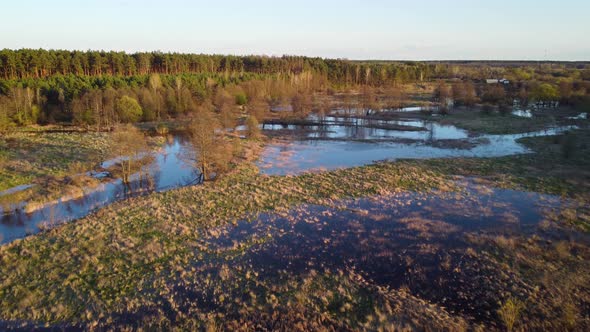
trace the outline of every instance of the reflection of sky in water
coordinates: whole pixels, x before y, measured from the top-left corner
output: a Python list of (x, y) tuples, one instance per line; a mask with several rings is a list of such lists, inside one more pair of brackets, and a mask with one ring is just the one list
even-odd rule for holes
[[(536, 132), (506, 135), (481, 135), (471, 139), (466, 131), (451, 125), (441, 125), (437, 123), (418, 120), (402, 121), (384, 121), (372, 122), (373, 125), (384, 125), (391, 124), (426, 128), (426, 131), (406, 131), (378, 129), (339, 124), (344, 120), (354, 124), (355, 119), (328, 118), (329, 126), (309, 126), (304, 128), (312, 131), (305, 134), (306, 139), (273, 144), (268, 146), (257, 164), (263, 173), (275, 175), (290, 174), (319, 169), (332, 169), (364, 165), (380, 160), (439, 158), (458, 157), (497, 157), (531, 152), (525, 147), (515, 141), (520, 138), (543, 135), (553, 135), (568, 129), (567, 127), (550, 129)], [(478, 139), (475, 145), (467, 148), (457, 148), (431, 145), (438, 140), (472, 140)], [(373, 140), (373, 142), (330, 140), (347, 138)], [(388, 142), (387, 139), (410, 139), (414, 142)], [(302, 128), (301, 126), (289, 126), (293, 133)], [(281, 125), (273, 125), (272, 129), (282, 129)], [(368, 123), (363, 120), (359, 125)]]
[[(333, 139), (344, 139), (348, 138), (373, 140), (384, 139), (412, 139), (416, 140), (437, 139), (463, 139), (468, 137), (468, 132), (451, 125), (442, 125), (438, 123), (419, 120), (395, 120), (391, 121), (379, 120), (353, 119), (334, 117), (325, 117), (327, 125), (321, 126), (315, 125), (311, 126), (291, 125), (285, 126), (277, 124), (263, 126), (265, 130), (282, 130), (297, 131), (306, 130), (310, 131), (305, 135), (310, 139), (314, 138)], [(389, 126), (387, 125), (411, 127), (423, 130), (395, 130), (380, 128), (372, 128), (369, 126)], [(310, 120), (317, 120), (313, 118)]]
[(63, 198), (57, 202), (50, 203), (31, 213), (26, 213), (21, 210), (15, 213), (3, 217), (0, 226), (1, 244), (14, 239), (23, 237), (28, 233), (35, 233), (43, 223), (52, 221), (56, 223), (77, 219), (86, 216), (92, 211), (124, 198), (155, 191), (163, 191), (193, 183), (197, 177), (198, 173), (195, 169), (180, 158), (183, 148), (187, 148), (187, 143), (179, 137), (175, 137), (164, 146), (162, 150), (157, 152), (153, 163), (144, 168), (141, 178), (139, 174), (132, 174), (130, 187), (124, 185), (120, 179), (103, 183), (94, 188), (86, 188), (84, 197), (71, 199)]
[[(426, 287), (441, 286), (431, 281), (438, 277), (438, 259), (441, 251), (436, 248), (444, 247), (446, 253), (456, 256), (454, 262), (462, 261), (464, 249), (473, 245), (467, 241), (465, 236), (468, 232), (476, 236), (483, 234), (501, 235), (520, 234), (530, 234), (544, 218), (545, 209), (568, 203), (555, 196), (501, 189), (493, 189), (466, 179), (458, 183), (466, 192), (428, 193), (400, 192), (365, 198), (337, 201), (331, 206), (303, 205), (292, 209), (286, 213), (262, 213), (253, 221), (242, 221), (235, 225), (222, 226), (214, 232), (215, 236), (203, 236), (202, 243), (226, 263), (226, 250), (235, 250), (236, 243), (244, 243), (262, 236), (267, 240), (262, 244), (246, 249), (244, 253), (236, 258), (233, 264), (246, 264), (255, 271), (260, 271), (262, 279), (272, 278), (279, 270), (298, 275), (308, 270), (341, 269), (352, 267), (366, 278), (380, 285), (396, 288), (403, 285), (417, 286), (407, 280), (410, 270), (433, 271), (432, 279), (426, 279)], [(457, 276), (450, 268), (450, 280)], [(455, 301), (455, 305), (464, 305), (465, 301)], [(410, 264), (406, 264), (406, 255), (412, 259)], [(485, 311), (475, 307), (474, 312)]]
[[(311, 170), (331, 169), (363, 165), (385, 159), (451, 157), (493, 157), (528, 152), (525, 147), (517, 143), (516, 139), (528, 136), (554, 134), (564, 129), (553, 129), (541, 132), (513, 135), (485, 135), (479, 136), (489, 141), (468, 149), (436, 147), (428, 144), (437, 140), (469, 139), (468, 133), (458, 128), (420, 120), (374, 121), (329, 117), (325, 119), (333, 125), (317, 127), (311, 129), (325, 129), (320, 133), (311, 131), (308, 139), (272, 144), (267, 147), (258, 163), (262, 173), (271, 174), (288, 174)], [(176, 137), (167, 143), (163, 149), (155, 154), (154, 163), (144, 168), (144, 175), (134, 174), (131, 178), (132, 184), (128, 188), (119, 180), (103, 183), (95, 188), (86, 188), (84, 198), (63, 198), (59, 201), (45, 205), (31, 213), (25, 213), (22, 209), (15, 213), (3, 217), (0, 226), (0, 233), (3, 243), (38, 231), (41, 224), (48, 222), (58, 223), (83, 217), (95, 210), (121, 199), (154, 191), (162, 191), (194, 183), (198, 173), (193, 167), (182, 160), (179, 156), (188, 145), (182, 138)], [(402, 131), (362, 127), (366, 125), (397, 125), (427, 128), (421, 131)], [(378, 143), (336, 140), (328, 139), (350, 138), (382, 140)], [(387, 141), (387, 139), (410, 139), (416, 141), (404, 143)], [(301, 129), (296, 126), (287, 126), (292, 130)], [(272, 129), (282, 129), (282, 126), (274, 125)]]
[(532, 112), (530, 110), (526, 110), (516, 109), (511, 112), (511, 114), (519, 117), (532, 118), (533, 116)]

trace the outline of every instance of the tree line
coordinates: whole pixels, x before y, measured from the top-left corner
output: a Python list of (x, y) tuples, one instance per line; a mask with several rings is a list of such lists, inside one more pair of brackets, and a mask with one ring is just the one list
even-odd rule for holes
[(561, 80), (553, 83), (538, 81), (526, 81), (509, 84), (489, 84), (477, 85), (470, 81), (464, 81), (448, 83), (440, 82), (434, 91), (433, 100), (441, 106), (443, 111), (453, 106), (473, 106), (480, 103), (485, 107), (498, 107), (500, 111), (508, 111), (516, 102), (523, 108), (533, 105), (539, 107), (555, 106), (559, 104), (574, 106), (586, 111), (590, 106), (590, 81), (579, 81)]
[[(66, 122), (96, 130), (109, 130), (119, 123), (130, 123), (142, 121), (157, 121), (181, 117), (193, 117), (205, 110), (217, 113), (225, 128), (232, 128), (232, 123), (240, 116), (239, 111), (253, 115), (262, 120), (268, 110), (291, 104), (300, 100), (308, 100), (313, 92), (327, 89), (329, 85), (325, 77), (312, 75), (306, 71), (302, 73), (279, 77), (274, 75), (248, 74), (233, 76), (214, 74), (161, 75), (156, 73), (140, 77), (107, 77), (61, 76), (44, 79), (41, 85), (16, 85), (6, 90), (7, 94), (0, 94), (0, 132), (12, 127), (60, 122)], [(294, 112), (300, 115), (311, 112), (311, 105), (306, 102)]]
[[(568, 104), (588, 103), (590, 87), (590, 71), (587, 63), (489, 63), (356, 61), (289, 56), (276, 57), (254, 56), (233, 56), (148, 52), (128, 54), (123, 52), (5, 49), (0, 51), (0, 132), (15, 126), (61, 122), (68, 122), (102, 130), (121, 122), (152, 121), (193, 114), (200, 108), (210, 108), (219, 113), (220, 119), (229, 123), (236, 105), (262, 121), (266, 110), (286, 105), (297, 115), (303, 116), (311, 111), (312, 107), (324, 113), (329, 106), (314, 99), (313, 92), (355, 89), (361, 92), (360, 107), (365, 110), (379, 108), (377, 94), (389, 95), (390, 104), (386, 107), (400, 107), (403, 99), (403, 86), (408, 83), (440, 82), (432, 98), (441, 105), (451, 101), (455, 104), (469, 106), (479, 103), (506, 106), (516, 98), (526, 105), (529, 101), (545, 103), (557, 101)], [(510, 85), (486, 85), (484, 78), (505, 78), (510, 80)], [(351, 106), (359, 103), (345, 100)]]
[(375, 63), (369, 62), (358, 62), (339, 59), (325, 59), (317, 57), (289, 56), (274, 57), (264, 56), (246, 56), (145, 52), (130, 53), (110, 51), (79, 51), (32, 49), (21, 49), (17, 50), (3, 49), (0, 53), (0, 78), (7, 80), (34, 78), (43, 78), (60, 75), (91, 76), (125, 76), (148, 75), (153, 73), (164, 74), (199, 73), (245, 73), (268, 74), (299, 74), (306, 71), (318, 75), (325, 75), (331, 82), (354, 84), (381, 84), (395, 80), (401, 83), (410, 81), (427, 80), (437, 66), (416, 62)]

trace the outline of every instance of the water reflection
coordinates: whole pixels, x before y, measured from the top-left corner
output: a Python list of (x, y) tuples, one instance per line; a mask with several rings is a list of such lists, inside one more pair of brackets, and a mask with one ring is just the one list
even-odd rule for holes
[(444, 125), (436, 122), (413, 119), (395, 120), (382, 120), (358, 118), (336, 117), (325, 117), (321, 124), (318, 119), (312, 116), (308, 119), (313, 122), (317, 120), (319, 124), (305, 125), (292, 125), (276, 124), (264, 125), (263, 130), (275, 131), (282, 130), (303, 136), (308, 139), (320, 138), (329, 139), (351, 139), (366, 140), (409, 139), (416, 140), (439, 139), (464, 139), (470, 137), (468, 132), (451, 125)]
[[(534, 233), (549, 211), (570, 204), (565, 200), (551, 195), (492, 188), (464, 179), (459, 184), (465, 192), (437, 192), (431, 193), (401, 192), (366, 198), (333, 202), (331, 206), (303, 205), (286, 212), (260, 214), (254, 222), (243, 221), (234, 226), (226, 226), (211, 232), (214, 236), (205, 237), (199, 242), (227, 263), (226, 253), (236, 249), (236, 243), (250, 243), (257, 239), (267, 239), (264, 243), (247, 250), (228, 264), (235, 266), (243, 264), (260, 273), (260, 280), (270, 280), (281, 272), (294, 275), (303, 275), (312, 270), (321, 271), (325, 269), (344, 270), (349, 267), (379, 285), (395, 289), (405, 286), (427, 298), (484, 319), (494, 318), (486, 316), (496, 304), (495, 292), (489, 292), (492, 284), (495, 291), (513, 286), (510, 282), (500, 281), (495, 272), (487, 276), (488, 287), (475, 287), (472, 294), (474, 298), (482, 297), (482, 301), (465, 301), (457, 290), (469, 292), (470, 288), (455, 284), (459, 272), (442, 264), (445, 257), (455, 266), (461, 266), (461, 278), (468, 278), (472, 272), (482, 276), (484, 272), (470, 271), (470, 261), (464, 259), (465, 249), (473, 245), (465, 235), (505, 236)], [(469, 280), (475, 284), (481, 280)], [(482, 269), (478, 264), (473, 269)]]
[[(290, 125), (286, 128), (277, 125), (267, 126), (268, 130), (281, 130), (294, 137), (268, 145), (258, 163), (263, 173), (274, 175), (295, 174), (301, 172), (359, 166), (382, 160), (392, 160), (408, 158), (490, 157), (497, 157), (531, 152), (516, 140), (525, 137), (554, 135), (574, 127), (571, 126), (547, 129), (542, 131), (507, 135), (485, 135), (473, 136), (466, 131), (451, 125), (443, 125), (436, 122), (419, 120), (375, 120), (328, 117), (325, 126), (312, 126)], [(401, 126), (396, 131), (396, 126)]]

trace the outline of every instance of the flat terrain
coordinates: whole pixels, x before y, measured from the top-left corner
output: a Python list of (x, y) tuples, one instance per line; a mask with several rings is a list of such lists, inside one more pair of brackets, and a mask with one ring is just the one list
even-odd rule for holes
[(50, 176), (57, 177), (69, 174), (76, 169), (92, 169), (97, 162), (106, 159), (108, 145), (106, 133), (62, 132), (42, 132), (37, 130), (16, 132), (0, 137), (0, 160), (3, 166), (0, 172), (0, 191), (16, 186), (30, 183), (39, 178)]
[[(47, 323), (57, 326), (116, 327), (262, 329), (297, 328), (374, 329), (379, 327), (445, 329), (502, 329), (510, 312), (516, 311), (516, 327), (540, 329), (588, 329), (590, 325), (586, 311), (590, 298), (587, 287), (590, 275), (589, 226), (589, 136), (586, 130), (575, 130), (564, 135), (521, 139), (535, 153), (497, 158), (463, 158), (402, 161), (292, 176), (262, 176), (251, 160), (262, 143), (243, 142), (249, 155), (234, 171), (215, 182), (134, 198), (113, 204), (79, 220), (0, 247), (0, 295), (3, 299), (0, 314), (6, 327), (29, 326)], [(570, 155), (564, 157), (566, 137), (574, 146)]]

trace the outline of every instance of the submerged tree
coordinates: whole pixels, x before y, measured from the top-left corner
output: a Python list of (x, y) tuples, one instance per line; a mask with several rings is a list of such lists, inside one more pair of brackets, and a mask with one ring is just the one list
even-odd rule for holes
[(111, 142), (111, 156), (115, 158), (120, 158), (118, 162), (121, 168), (123, 182), (127, 184), (130, 182), (130, 176), (135, 172), (139, 171), (141, 177), (141, 166), (140, 161), (148, 156), (149, 152), (149, 148), (144, 135), (140, 130), (131, 124), (128, 124), (123, 126), (119, 126), (112, 135)]
[(220, 174), (228, 170), (233, 155), (231, 145), (227, 143), (221, 133), (221, 125), (212, 112), (208, 109), (202, 109), (198, 112), (198, 116), (189, 124), (189, 133), (191, 142), (193, 147), (192, 151), (186, 151), (185, 158), (194, 163), (200, 172), (200, 181), (207, 181)]
[(452, 94), (455, 104), (466, 106), (473, 106), (477, 101), (477, 94), (474, 86), (472, 82), (462, 82), (460, 83), (456, 83), (452, 85)]
[(554, 86), (548, 83), (543, 83), (534, 87), (531, 92), (530, 96), (535, 102), (540, 103), (543, 108), (548, 104), (555, 105), (554, 102), (559, 100), (560, 97), (558, 89)]
[(312, 101), (311, 97), (309, 93), (296, 93), (291, 100), (291, 104), (294, 115), (300, 118), (306, 117), (312, 110)]
[(440, 112), (444, 113), (448, 112), (449, 108), (453, 104), (452, 93), (451, 89), (448, 85), (441, 81), (434, 91), (434, 101), (438, 103), (440, 107)]
[(361, 90), (361, 99), (362, 113), (367, 115), (372, 112), (376, 112), (381, 109), (380, 103), (373, 87), (366, 85), (364, 85)]

